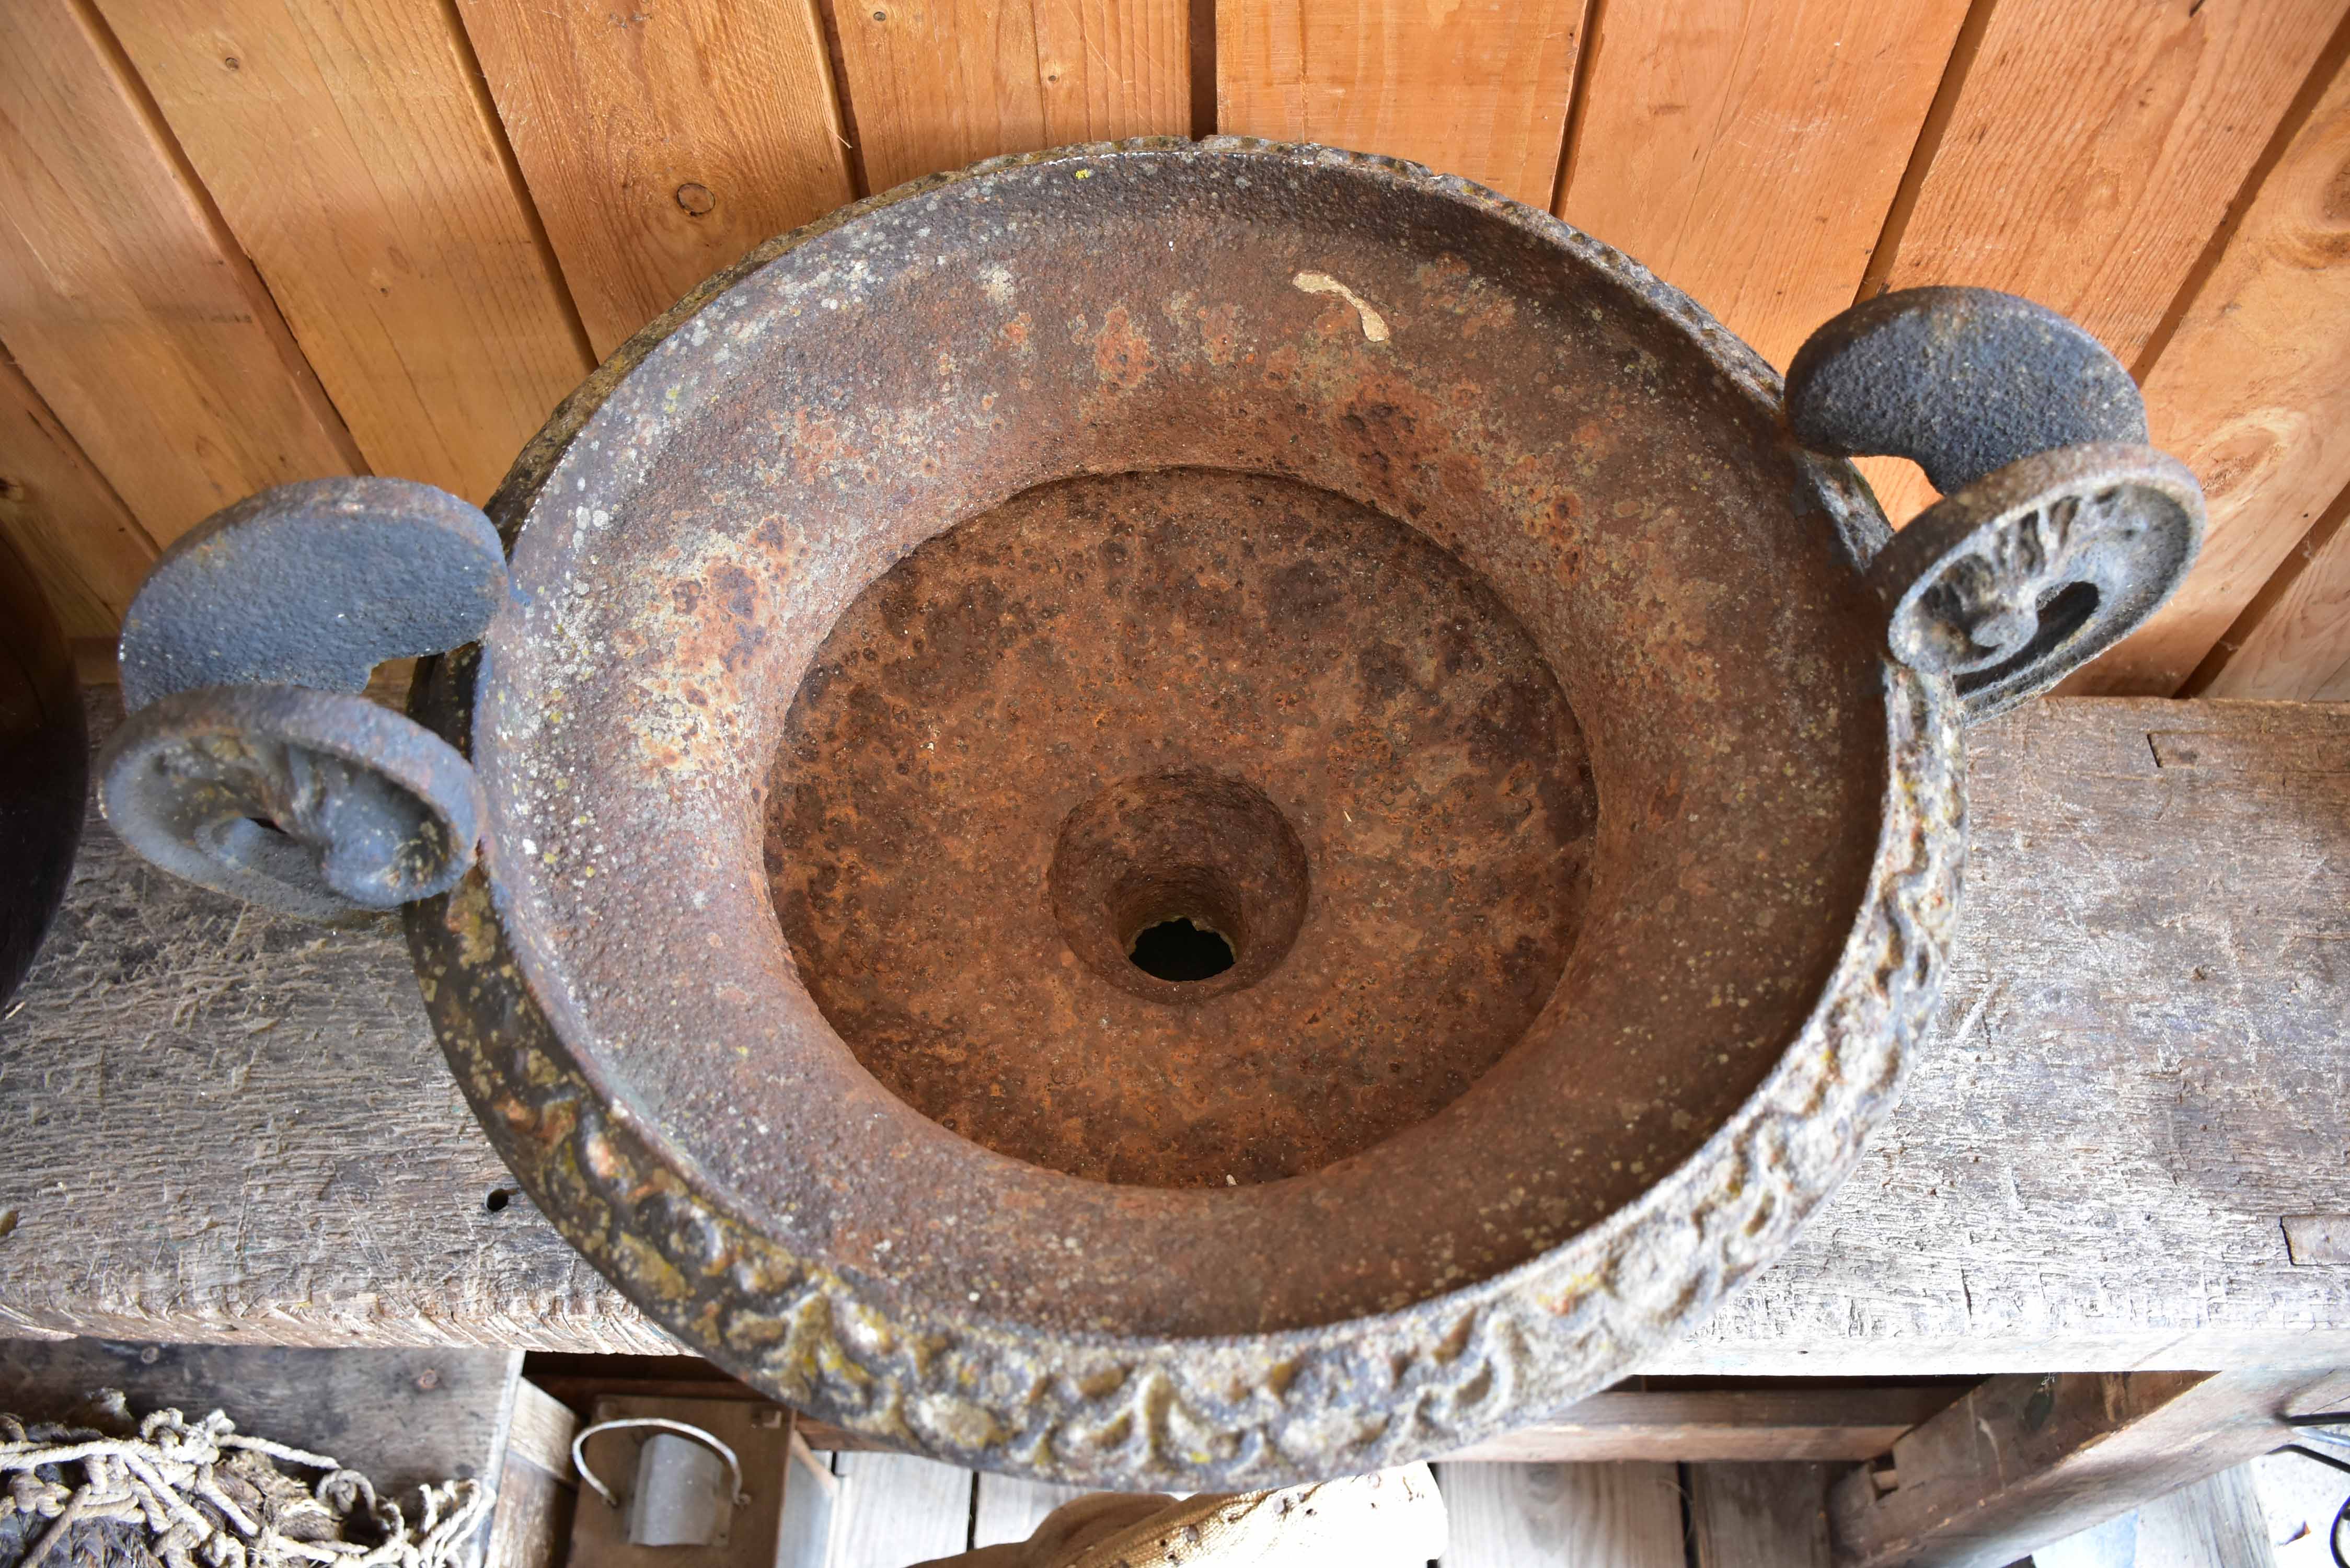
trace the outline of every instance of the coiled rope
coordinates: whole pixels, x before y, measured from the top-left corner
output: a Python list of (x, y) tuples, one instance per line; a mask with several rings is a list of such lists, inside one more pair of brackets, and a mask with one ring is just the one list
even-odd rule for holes
[[(56, 1551), (78, 1526), (108, 1521), (144, 1527), (149, 1551), (168, 1568), (454, 1568), (470, 1558), (477, 1528), (494, 1501), (494, 1491), (470, 1480), (423, 1488), (423, 1519), (411, 1530), (396, 1501), (380, 1496), (368, 1478), (329, 1458), (236, 1433), (234, 1423), (217, 1409), (192, 1425), (175, 1408), (148, 1414), (132, 1438), (49, 1426), (28, 1428), (16, 1417), (0, 1414), (0, 1530), (28, 1534), (33, 1520), (51, 1521), (16, 1568), (63, 1567), (71, 1554)], [(281, 1471), (277, 1464), (324, 1472), (312, 1486)]]

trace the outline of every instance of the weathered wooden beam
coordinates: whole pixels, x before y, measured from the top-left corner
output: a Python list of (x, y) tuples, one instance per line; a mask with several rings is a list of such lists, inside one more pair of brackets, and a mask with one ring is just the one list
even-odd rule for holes
[[(1448, 1462), (1607, 1462), (1631, 1460), (1735, 1461), (1871, 1459), (1888, 1452), (1897, 1439), (1949, 1406), (1963, 1389), (1948, 1384), (1924, 1386), (1612, 1391), (1581, 1400), (1548, 1422), (1447, 1456)], [(754, 1390), (697, 1364), (680, 1365), (696, 1376), (674, 1376), (659, 1359), (615, 1358), (608, 1373), (588, 1363), (585, 1371), (542, 1376), (547, 1390), (571, 1407), (582, 1407), (599, 1396), (622, 1392), (670, 1397), (762, 1399)], [(880, 1446), (866, 1435), (803, 1417), (798, 1427), (812, 1449), (849, 1452)]]
[(2176, 1372), (2010, 1376), (1992, 1378), (1894, 1444), (1889, 1465), (1867, 1465), (1842, 1476), (1830, 1489), (1828, 1511), (1837, 1568), (1997, 1568), (2050, 1542), (2251, 1459), (2287, 1440), (2284, 1415), (2329, 1408), (2350, 1397), (2350, 1375), (2257, 1369), (2218, 1373)]
[(1921, 1387), (1611, 1392), (1581, 1400), (1554, 1419), (1453, 1453), (1451, 1461), (1592, 1462), (1647, 1459), (1700, 1461), (1861, 1460), (1883, 1455), (1899, 1438), (1952, 1403), (1953, 1388)]
[[(1794, 1248), (1695, 1333), (1635, 1371), (1742, 1376), (1987, 1374), (2066, 1366), (2350, 1366), (2350, 1303), (2340, 1264), (2290, 1252), (2284, 1218), (2314, 1238), (2350, 1210), (2350, 708), (2098, 700), (2043, 702), (1974, 734), (1968, 904), (1937, 1028), (1856, 1178), (1815, 1216)], [(536, 1214), (478, 1131), (433, 1044), (394, 927), (312, 928), (226, 903), (137, 863), (94, 821), (58, 927), (0, 1028), (0, 1333), (318, 1344), (492, 1344), (543, 1350), (672, 1352), (674, 1344), (626, 1303)]]

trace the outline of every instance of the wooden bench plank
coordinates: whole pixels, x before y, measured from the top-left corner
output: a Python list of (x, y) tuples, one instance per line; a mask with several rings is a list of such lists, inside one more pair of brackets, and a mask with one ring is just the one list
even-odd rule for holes
[[(2281, 1217), (2350, 1213), (2350, 1159), (2338, 1108), (2350, 1098), (2350, 710), (2284, 704), (2060, 699), (2014, 714), (1975, 735), (1970, 900), (1936, 1032), (1861, 1169), (1788, 1252), (1695, 1334), (1651, 1357), (1647, 1372), (1854, 1376), (2350, 1361), (2350, 1266), (2292, 1262)], [(94, 823), (60, 924), (0, 1030), (0, 1331), (324, 1344), (497, 1344), (553, 1350), (656, 1351), (672, 1348), (536, 1217), (497, 1163), (436, 1053), (394, 929), (317, 929), (228, 904), (134, 862)]]

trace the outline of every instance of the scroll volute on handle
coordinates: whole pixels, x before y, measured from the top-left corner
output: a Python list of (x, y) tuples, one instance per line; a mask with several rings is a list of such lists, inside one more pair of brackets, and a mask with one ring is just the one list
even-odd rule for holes
[(496, 532), (478, 509), (430, 485), (380, 478), (338, 478), (276, 487), (221, 511), (175, 543), (151, 569), (127, 615), (119, 654), (127, 719), (99, 757), (100, 803), (114, 831), (148, 860), (202, 887), (303, 917), (334, 920), (447, 891), (473, 862), (484, 815), (468, 761), (436, 733), (361, 696), (374, 666), (389, 659), (445, 652), (479, 639), (506, 595), (505, 562)]
[(1917, 461), (1944, 497), (1906, 525), (1868, 566), (1868, 582), (1887, 615), (1888, 652), (1904, 665), (1951, 677), (1970, 722), (1991, 717), (2044, 691), (2147, 621), (2186, 577), (2205, 528), (2203, 497), (2194, 476), (2174, 459), (2147, 446), (2144, 402), (2125, 368), (2090, 335), (2063, 317), (2022, 298), (1980, 288), (1929, 287), (1887, 294), (1835, 317), (1807, 339), (1788, 371), (1784, 405), (1792, 434), (1805, 448), (1836, 456), (1894, 455)]

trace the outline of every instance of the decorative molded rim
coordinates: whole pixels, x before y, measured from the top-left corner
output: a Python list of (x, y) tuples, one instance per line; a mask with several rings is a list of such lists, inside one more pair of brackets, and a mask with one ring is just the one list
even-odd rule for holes
[[(1392, 1313), (1275, 1334), (1161, 1340), (1049, 1331), (897, 1300), (825, 1261), (792, 1254), (692, 1188), (619, 1108), (604, 1106), (529, 992), (478, 867), (450, 896), (409, 907), (408, 931), (421, 985), (444, 1051), (494, 1145), (545, 1214), (619, 1290), (691, 1348), (795, 1407), (875, 1438), (962, 1464), (1070, 1483), (1205, 1490), (1263, 1487), (1374, 1469), (1440, 1454), (1534, 1420), (1620, 1375), (1637, 1355), (1702, 1321), (1740, 1281), (1775, 1257), (1857, 1160), (1865, 1139), (1896, 1100), (1910, 1050), (1931, 1012), (1957, 909), (1966, 831), (1958, 708), (1949, 680), (1884, 665), (1888, 774), (1868, 890), (1830, 981), (1778, 1064), (1739, 1111), (1677, 1168), (1606, 1221), (1517, 1268)], [(1013, 166), (1192, 143), (1153, 138), (1002, 159), (908, 184), (770, 242), (694, 291), (599, 367), (525, 449), (488, 509), (509, 542), (570, 438), (643, 357), (712, 299), (766, 262), (879, 207)], [(1220, 137), (1202, 150), (1337, 165), (1476, 203), (1610, 272), (1687, 331), (1734, 385), (1775, 410), (1780, 386), (1768, 366), (1676, 289), (1565, 223), (1474, 184), (1391, 159)], [(1858, 569), (1888, 535), (1848, 464), (1802, 457)], [(469, 751), (477, 649), (437, 663), (417, 688), (414, 714)]]

